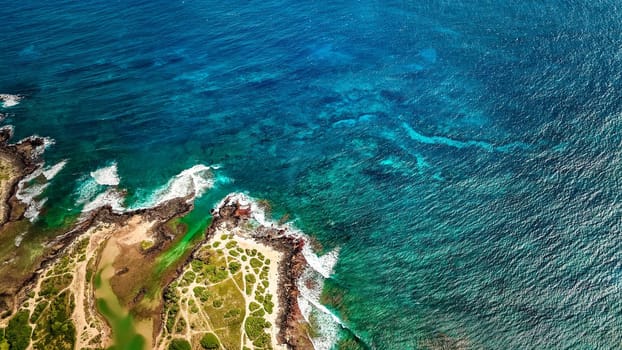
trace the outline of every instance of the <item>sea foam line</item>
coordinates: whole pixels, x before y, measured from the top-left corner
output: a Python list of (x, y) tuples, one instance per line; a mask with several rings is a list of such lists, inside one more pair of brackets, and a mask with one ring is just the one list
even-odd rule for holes
[(529, 149), (529, 145), (521, 142), (514, 142), (501, 146), (496, 146), (489, 142), (473, 140), (461, 141), (442, 136), (427, 136), (422, 134), (415, 130), (412, 126), (405, 122), (401, 124), (407, 134), (412, 140), (425, 144), (434, 144), (443, 145), (460, 149), (467, 147), (478, 147), (488, 152), (498, 151), (499, 152), (508, 152), (516, 148), (521, 149)]
[(55, 177), (66, 165), (68, 161), (67, 159), (63, 160), (62, 160), (54, 165), (46, 168), (42, 172), (44, 176), (48, 181)]
[(155, 201), (154, 205), (158, 205), (172, 199), (192, 196), (191, 200), (202, 195), (208, 189), (214, 187), (214, 181), (212, 171), (213, 167), (200, 164), (183, 171), (172, 179), (161, 189), (155, 192)]
[[(340, 328), (347, 328), (343, 321), (326, 307), (319, 302), (324, 285), (324, 279), (319, 272), (314, 269), (310, 265), (303, 273), (297, 282), (297, 286), (300, 293), (298, 298), (298, 302), (302, 315), (308, 323), (318, 327), (317, 332), (319, 336), (310, 338), (315, 350), (331, 350), (338, 340)], [(317, 321), (314, 325), (312, 321), (312, 316)], [(311, 281), (314, 283), (305, 283), (302, 281)]]

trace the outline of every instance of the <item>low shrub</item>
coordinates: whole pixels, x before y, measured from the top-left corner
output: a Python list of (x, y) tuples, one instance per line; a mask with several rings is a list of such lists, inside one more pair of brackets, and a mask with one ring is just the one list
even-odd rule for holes
[(179, 338), (174, 338), (169, 345), (168, 350), (192, 350), (191, 345), (187, 340)]
[(217, 349), (220, 347), (220, 343), (217, 338), (215, 334), (211, 333), (207, 333), (200, 339), (200, 344), (202, 348), (208, 350), (213, 349)]

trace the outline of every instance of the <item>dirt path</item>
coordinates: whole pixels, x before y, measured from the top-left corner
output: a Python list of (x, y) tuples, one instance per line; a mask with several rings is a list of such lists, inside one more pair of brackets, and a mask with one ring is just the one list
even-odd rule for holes
[[(165, 332), (159, 336), (158, 349), (164, 350), (169, 343), (162, 338), (169, 334), (175, 338), (184, 338), (194, 344), (204, 334), (208, 332), (214, 333), (221, 343), (238, 344), (235, 348), (240, 349), (247, 347), (254, 350), (253, 344), (245, 332), (245, 324), (252, 313), (255, 318), (262, 317), (271, 325), (265, 329), (273, 349), (285, 349), (285, 346), (278, 345), (277, 338), (278, 331), (277, 318), (281, 311), (278, 298), (279, 267), (282, 257), (282, 253), (251, 238), (250, 233), (242, 229), (227, 229), (223, 227), (216, 230), (213, 237), (202, 245), (197, 251), (198, 256), (206, 256), (211, 257), (203, 263), (212, 266), (220, 266), (230, 271), (235, 264), (239, 266), (237, 271), (227, 273), (226, 278), (220, 279), (215, 284), (204, 278), (199, 279), (198, 275), (189, 281), (187, 277), (202, 273), (193, 271), (192, 262), (184, 270), (176, 281), (177, 314), (173, 323), (175, 329), (170, 333)], [(243, 317), (236, 321), (239, 338), (220, 338), (225, 334), (232, 334), (230, 326), (216, 328), (216, 324), (223, 324), (223, 315), (227, 309), (231, 311), (238, 307), (244, 308)], [(220, 297), (216, 292), (227, 288), (235, 294), (238, 301), (225, 298), (220, 311), (212, 308), (211, 304)], [(195, 288), (205, 288), (212, 296), (206, 301), (201, 301), (194, 292)], [(259, 317), (254, 311), (262, 311), (266, 307), (261, 300), (270, 294), (272, 306)], [(183, 326), (183, 330), (176, 331), (180, 321)]]

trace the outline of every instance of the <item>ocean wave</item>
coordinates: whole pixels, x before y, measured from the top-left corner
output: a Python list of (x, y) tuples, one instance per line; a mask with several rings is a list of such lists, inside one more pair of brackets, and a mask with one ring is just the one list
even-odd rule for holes
[(36, 220), (41, 209), (47, 198), (38, 199), (49, 185), (49, 183), (29, 183), (42, 173), (40, 173), (36, 176), (33, 176), (33, 173), (18, 183), (18, 189), (15, 195), (18, 200), (27, 206), (23, 216), (33, 222)]
[(213, 186), (214, 182), (211, 167), (200, 164), (183, 171), (168, 182), (164, 188), (156, 193), (156, 205), (160, 204), (169, 200), (176, 198), (181, 198), (189, 196), (198, 197), (202, 195), (205, 191)]
[(37, 220), (42, 209), (48, 199), (47, 198), (43, 198), (39, 200), (34, 200), (30, 202), (25, 212), (24, 213), (24, 217), (28, 219), (29, 219), (29, 221), (33, 222)]
[(67, 164), (68, 160), (64, 159), (66, 160), (62, 160), (55, 164), (51, 166), (44, 169), (42, 173), (44, 176), (48, 181), (55, 177), (65, 166)]
[(4, 108), (8, 108), (13, 107), (19, 104), (23, 97), (19, 95), (7, 94), (0, 94), (0, 102), (2, 102), (2, 107)]
[(118, 175), (117, 163), (112, 163), (110, 166), (104, 167), (90, 173), (91, 177), (100, 185), (107, 186), (115, 186), (120, 183), (120, 179)]
[(83, 213), (89, 212), (102, 207), (106, 206), (110, 206), (115, 213), (122, 213), (126, 211), (126, 209), (123, 205), (124, 198), (124, 194), (118, 190), (114, 188), (107, 188), (104, 192), (100, 193), (91, 201), (85, 204), (82, 210)]
[(300, 294), (298, 298), (298, 303), (302, 314), (305, 319), (314, 329), (316, 336), (310, 338), (316, 350), (328, 350), (332, 349), (339, 339), (339, 332), (342, 327), (347, 328), (342, 320), (331, 312), (329, 309), (320, 303), (320, 299), (325, 280), (322, 274), (309, 265), (302, 275), (299, 279), (297, 285)]
[(308, 263), (311, 268), (317, 272), (324, 278), (329, 278), (332, 274), (335, 266), (338, 260), (339, 252), (339, 247), (321, 256), (316, 255), (312, 250), (308, 238), (305, 236), (306, 243), (303, 248), (303, 254)]
[(83, 176), (79, 181), (78, 186), (76, 190), (77, 198), (76, 203), (79, 205), (84, 205), (92, 200), (100, 193), (105, 189), (105, 187), (97, 183), (92, 177), (88, 176)]
[(168, 181), (167, 184), (156, 190), (150, 195), (145, 198), (145, 200), (135, 204), (129, 209), (139, 209), (153, 207), (161, 204), (172, 199), (190, 197), (188, 200), (191, 201), (205, 193), (209, 189), (213, 187), (215, 183), (215, 179), (212, 170), (219, 168), (216, 166), (207, 166), (202, 164), (198, 164), (181, 172)]
[(200, 164), (184, 170), (172, 178), (163, 186), (146, 196), (143, 200), (128, 207), (124, 206), (125, 195), (117, 187), (120, 181), (117, 171), (117, 163), (113, 164), (90, 173), (90, 177), (83, 179), (77, 189), (77, 204), (83, 206), (81, 212), (85, 213), (110, 204), (114, 212), (126, 212), (132, 210), (151, 208), (173, 199), (188, 197), (188, 201), (192, 201), (214, 186), (215, 181), (211, 170), (217, 168)]
[[(18, 184), (15, 196), (21, 202), (27, 206), (23, 216), (32, 222), (36, 221), (40, 212), (47, 200), (47, 198), (40, 198), (44, 191), (49, 185), (49, 181), (55, 177), (62, 169), (66, 164), (68, 160), (64, 160), (45, 168), (43, 163), (33, 172), (21, 180)], [(41, 176), (45, 177), (46, 182), (38, 182), (35, 180)]]

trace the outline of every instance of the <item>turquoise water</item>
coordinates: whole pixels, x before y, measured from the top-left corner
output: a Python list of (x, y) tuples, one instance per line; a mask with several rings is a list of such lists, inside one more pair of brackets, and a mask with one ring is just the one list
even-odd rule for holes
[(90, 172), (116, 161), (122, 187), (128, 189), (127, 206), (138, 203), (183, 170), (198, 164), (219, 165), (215, 194), (238, 190), (272, 201), (276, 212), (291, 214), (299, 228), (319, 239), (326, 249), (340, 247), (340, 258), (328, 287), (330, 293), (343, 296), (333, 308), (348, 327), (370, 348), (387, 349), (423, 348), (446, 343), (492, 349), (609, 349), (622, 344), (620, 233), (620, 126), (621, 9), (610, 0), (576, 4), (565, 2), (355, 1), (325, 2), (102, 1), (11, 2), (0, 6), (3, 29), (0, 44), (0, 92), (26, 95), (5, 122), (15, 125), (17, 137), (37, 134), (57, 140), (45, 155), (48, 164), (70, 159), (46, 193), (50, 199), (42, 219), (52, 225), (80, 209), (74, 205)]

